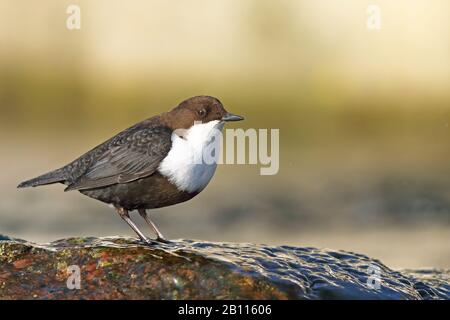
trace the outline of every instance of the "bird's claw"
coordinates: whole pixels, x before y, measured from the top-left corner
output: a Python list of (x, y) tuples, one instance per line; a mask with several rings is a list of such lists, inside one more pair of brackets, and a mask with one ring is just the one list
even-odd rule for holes
[(164, 238), (160, 237), (159, 237), (155, 239), (157, 240), (156, 241), (167, 244), (168, 244), (172, 243), (168, 240)]

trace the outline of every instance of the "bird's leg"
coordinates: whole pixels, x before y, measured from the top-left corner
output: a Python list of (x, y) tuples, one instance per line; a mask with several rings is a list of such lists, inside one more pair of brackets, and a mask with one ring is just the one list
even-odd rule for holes
[(131, 219), (127, 210), (121, 207), (116, 207), (116, 209), (120, 217), (132, 228), (142, 241), (143, 241), (148, 244), (152, 243), (151, 242), (138, 228), (135, 224)]
[(145, 209), (138, 209), (138, 211), (142, 218), (144, 218), (144, 219), (151, 228), (156, 235), (157, 235), (157, 239), (156, 240), (161, 242), (168, 243), (169, 241), (165, 239), (161, 232), (158, 229), (151, 219), (149, 218)]

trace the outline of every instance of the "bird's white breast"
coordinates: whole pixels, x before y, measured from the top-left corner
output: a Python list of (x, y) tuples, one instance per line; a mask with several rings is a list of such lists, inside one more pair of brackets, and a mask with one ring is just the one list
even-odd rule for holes
[(204, 161), (205, 150), (209, 150), (214, 149), (217, 157), (220, 147), (221, 139), (216, 135), (222, 130), (224, 123), (217, 121), (209, 121), (211, 122), (194, 124), (191, 128), (184, 131), (181, 138), (177, 132), (172, 133), (172, 147), (168, 154), (159, 165), (158, 171), (176, 185), (179, 190), (190, 192), (199, 192), (206, 187), (214, 174), (217, 166), (217, 161)]

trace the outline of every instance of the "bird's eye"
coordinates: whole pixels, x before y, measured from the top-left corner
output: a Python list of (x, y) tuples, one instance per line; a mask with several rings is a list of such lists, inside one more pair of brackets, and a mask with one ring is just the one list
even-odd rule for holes
[(206, 114), (206, 109), (200, 109), (199, 111), (198, 109), (198, 114), (200, 117), (204, 117)]

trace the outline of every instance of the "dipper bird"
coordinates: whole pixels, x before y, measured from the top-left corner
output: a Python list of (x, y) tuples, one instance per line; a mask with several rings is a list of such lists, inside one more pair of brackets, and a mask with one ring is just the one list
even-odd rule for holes
[(195, 96), (184, 101), (170, 111), (147, 119), (123, 131), (89, 151), (72, 162), (60, 168), (19, 184), (17, 188), (32, 187), (57, 183), (61, 183), (67, 186), (64, 191), (77, 190), (85, 195), (114, 206), (119, 215), (136, 233), (144, 242), (150, 243), (149, 239), (142, 233), (130, 218), (129, 211), (137, 210), (154, 232), (158, 241), (166, 241), (156, 226), (148, 216), (146, 210), (168, 206), (187, 201), (201, 192), (208, 184), (216, 170), (217, 162), (193, 161), (202, 158), (203, 149), (208, 146), (218, 147), (220, 139), (214, 138), (215, 131), (222, 130), (225, 122), (244, 120), (241, 116), (227, 112), (219, 100), (210, 96)]

